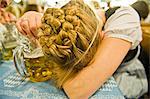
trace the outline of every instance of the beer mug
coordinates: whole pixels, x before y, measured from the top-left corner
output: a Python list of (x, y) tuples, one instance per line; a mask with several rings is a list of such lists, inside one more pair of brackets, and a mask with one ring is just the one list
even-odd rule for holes
[(50, 60), (47, 59), (44, 55), (41, 48), (40, 47), (36, 47), (32, 44), (31, 43), (30, 41), (26, 39), (26, 40), (23, 41), (23, 44), (21, 40), (20, 42), (22, 43), (20, 46), (16, 47), (16, 49), (14, 51), (14, 63), (17, 71), (22, 77), (29, 78), (30, 81), (35, 82), (41, 82), (46, 81), (50, 79), (52, 74), (50, 64), (51, 64)]

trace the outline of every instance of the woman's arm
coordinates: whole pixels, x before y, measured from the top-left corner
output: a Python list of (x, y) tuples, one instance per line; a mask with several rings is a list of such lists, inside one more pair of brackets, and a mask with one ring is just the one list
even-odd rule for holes
[(67, 81), (63, 86), (64, 89), (69, 98), (74, 99), (86, 99), (90, 97), (97, 89), (101, 87), (108, 78), (113, 74), (120, 64), (124, 58), (131, 46), (131, 43), (127, 41), (121, 39), (113, 38), (108, 38), (108, 37), (103, 40), (102, 41), (98, 49), (94, 62), (89, 66), (82, 70), (76, 77), (72, 79)]

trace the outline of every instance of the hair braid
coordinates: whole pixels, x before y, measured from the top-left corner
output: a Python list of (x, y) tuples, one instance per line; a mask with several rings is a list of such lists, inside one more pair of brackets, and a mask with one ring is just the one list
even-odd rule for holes
[(83, 2), (78, 0), (72, 0), (67, 4), (60, 9), (56, 8), (48, 8), (44, 14), (43, 18), (42, 19), (42, 27), (40, 28), (38, 33), (39, 41), (46, 56), (50, 59), (56, 64), (58, 65), (54, 66), (51, 67), (53, 67), (52, 71), (53, 73), (52, 77), (55, 81), (58, 87), (61, 87), (64, 82), (68, 79), (74, 76), (90, 62), (94, 56), (96, 52), (100, 39), (98, 33), (98, 21), (95, 15), (91, 9)]

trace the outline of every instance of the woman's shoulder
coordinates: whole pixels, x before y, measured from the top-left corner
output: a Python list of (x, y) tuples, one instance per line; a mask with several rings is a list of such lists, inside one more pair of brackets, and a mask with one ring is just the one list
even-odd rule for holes
[(132, 43), (132, 47), (131, 49), (137, 48), (135, 47), (141, 42), (142, 38), (142, 34), (140, 22), (140, 19), (137, 13), (133, 8), (129, 7), (120, 7), (120, 8), (116, 10), (114, 14), (110, 17), (108, 19), (105, 24), (104, 29), (105, 36), (110, 37), (122, 39)]
[(116, 14), (128, 14), (132, 15), (136, 17), (140, 17), (139, 16), (135, 9), (130, 6), (121, 6), (117, 11), (116, 9)]
[(116, 10), (115, 13), (108, 18), (105, 24), (105, 29), (109, 28), (113, 29), (114, 28), (119, 28), (123, 27), (121, 28), (126, 28), (130, 27), (131, 28), (139, 26), (138, 27), (140, 26), (140, 19), (138, 14), (132, 7), (128, 6), (129, 7), (121, 7)]

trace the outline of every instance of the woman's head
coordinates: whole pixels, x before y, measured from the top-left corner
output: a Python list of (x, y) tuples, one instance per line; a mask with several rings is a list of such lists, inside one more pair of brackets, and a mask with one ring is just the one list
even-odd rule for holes
[(99, 40), (98, 27), (98, 21), (94, 13), (83, 1), (77, 0), (72, 0), (67, 4), (60, 9), (56, 8), (48, 8), (44, 14), (42, 21), (43, 26), (39, 30), (38, 37), (39, 35), (39, 41), (46, 56), (53, 61), (58, 64), (59, 64), (59, 67), (54, 67), (53, 73), (55, 77), (54, 78), (59, 87), (68, 79), (75, 75), (75, 74), (83, 68), (88, 65), (88, 64), (92, 59), (94, 55), (95, 54), (99, 43), (100, 38)]
[(140, 17), (140, 19), (144, 19), (148, 16), (149, 12), (149, 8), (147, 3), (143, 1), (138, 1), (134, 3), (131, 5), (131, 6), (136, 10)]

